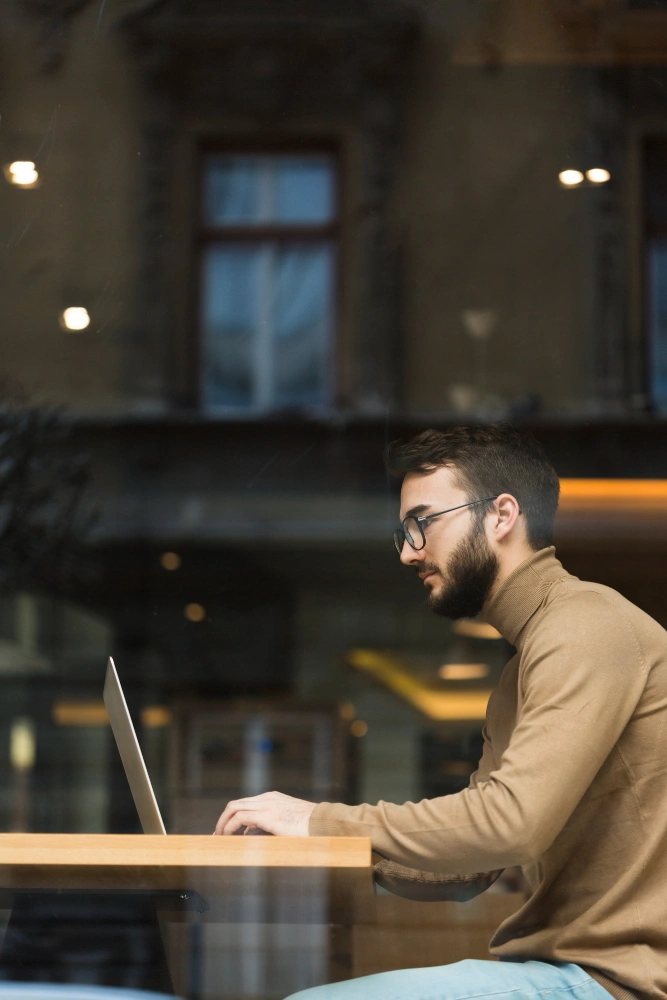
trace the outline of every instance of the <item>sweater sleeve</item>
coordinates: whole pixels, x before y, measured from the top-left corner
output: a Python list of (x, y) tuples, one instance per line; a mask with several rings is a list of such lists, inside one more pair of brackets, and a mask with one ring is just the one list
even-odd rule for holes
[(491, 773), (495, 766), (495, 757), (493, 749), (492, 741), (490, 737), (488, 723), (485, 723), (482, 731), (483, 743), (482, 755), (477, 768), (474, 773), (470, 776), (469, 787), (477, 787), (478, 784), (489, 780)]
[(631, 718), (645, 685), (646, 669), (632, 625), (597, 591), (560, 596), (546, 609), (523, 647), (518, 681), (520, 706), (511, 739), (496, 768), (488, 740), (481, 763), (468, 788), (456, 794), (415, 803), (348, 806), (321, 802), (311, 814), (310, 835), (369, 835), (374, 849), (386, 858), (422, 870), (454, 874), (464, 874), (531, 863), (542, 855), (557, 837)]

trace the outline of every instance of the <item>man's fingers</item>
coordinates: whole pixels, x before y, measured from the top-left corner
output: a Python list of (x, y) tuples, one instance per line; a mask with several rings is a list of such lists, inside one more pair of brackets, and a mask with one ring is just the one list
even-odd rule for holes
[(225, 827), (221, 830), (222, 835), (232, 835), (244, 827), (248, 828), (252, 824), (251, 815), (241, 811), (236, 813), (227, 823)]
[(223, 816), (219, 820), (215, 831), (217, 835), (228, 835), (233, 834), (243, 827), (246, 827), (253, 823), (252, 814), (241, 810), (236, 810), (223, 821)]
[(269, 833), (273, 833), (271, 817), (272, 813), (271, 806), (276, 799), (280, 799), (279, 793), (269, 792), (254, 796), (229, 802), (217, 822), (214, 835), (228, 835), (233, 833), (242, 826), (247, 826), (251, 828), (259, 828)]
[[(235, 832), (241, 826), (258, 826), (257, 815), (261, 808), (261, 803), (256, 802), (252, 799), (230, 801), (216, 824), (215, 834), (224, 835)], [(245, 819), (239, 819), (242, 815)]]
[(228, 824), (240, 809), (247, 808), (246, 804), (244, 800), (233, 800), (228, 803), (220, 817), (216, 825), (215, 833), (219, 835), (224, 833)]
[(230, 801), (227, 805), (217, 821), (214, 833), (217, 835), (221, 835), (227, 823), (233, 814), (236, 803)]

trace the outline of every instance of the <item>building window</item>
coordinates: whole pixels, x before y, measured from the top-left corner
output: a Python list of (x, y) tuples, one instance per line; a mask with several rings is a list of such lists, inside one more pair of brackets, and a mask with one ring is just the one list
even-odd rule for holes
[(209, 153), (203, 160), (200, 296), (200, 380), (202, 404), (206, 410), (234, 413), (324, 409), (329, 403), (338, 225), (335, 157), (327, 152), (302, 153)]
[(646, 318), (647, 343), (646, 352), (647, 387), (652, 408), (661, 413), (667, 412), (667, 139), (655, 139), (647, 142), (645, 150), (645, 169), (646, 251), (645, 266), (647, 299)]

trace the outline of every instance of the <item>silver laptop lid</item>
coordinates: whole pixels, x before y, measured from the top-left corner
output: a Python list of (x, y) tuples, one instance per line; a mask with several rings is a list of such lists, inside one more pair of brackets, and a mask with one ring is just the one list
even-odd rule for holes
[(113, 660), (110, 656), (107, 665), (103, 697), (116, 742), (140, 820), (144, 834), (166, 834), (166, 832), (128, 709)]

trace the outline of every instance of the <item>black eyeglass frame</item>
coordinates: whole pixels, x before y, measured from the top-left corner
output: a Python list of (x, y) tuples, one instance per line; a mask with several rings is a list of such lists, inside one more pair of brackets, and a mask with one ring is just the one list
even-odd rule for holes
[[(497, 499), (499, 495), (487, 497), (438, 512), (416, 516), (411, 514), (401, 522), (401, 527), (396, 529), (393, 533), (394, 544), (399, 556), (401, 555), (405, 541), (417, 552), (425, 547), (426, 541), (421, 522), (431, 520), (446, 513), (488, 501)], [(421, 537), (421, 545), (415, 545), (408, 536), (405, 527), (407, 521), (414, 521)]]

